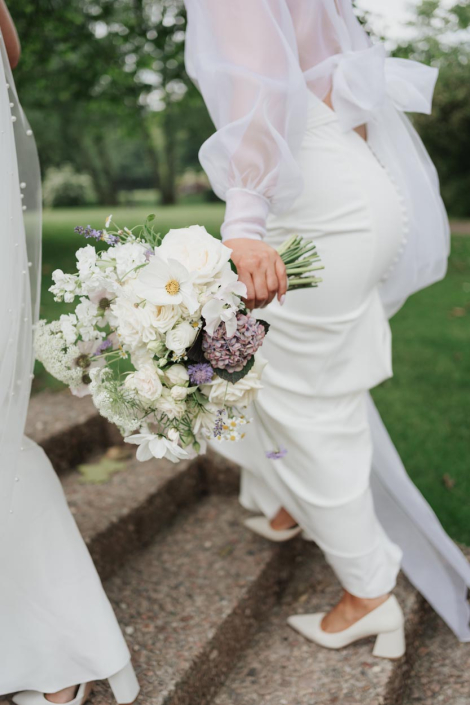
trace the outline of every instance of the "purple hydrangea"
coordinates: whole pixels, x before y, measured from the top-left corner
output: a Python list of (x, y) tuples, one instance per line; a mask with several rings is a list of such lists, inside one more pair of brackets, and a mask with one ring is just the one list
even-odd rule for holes
[(208, 363), (196, 363), (188, 366), (188, 372), (191, 384), (196, 385), (200, 385), (209, 383), (212, 379), (214, 372), (212, 366)]
[(94, 353), (95, 357), (102, 354), (113, 345), (112, 341), (108, 339), (104, 340), (103, 340), (97, 348)]
[(268, 451), (267, 450), (265, 454), (268, 459), (272, 459), (274, 460), (284, 458), (288, 451), (284, 448), (279, 446), (279, 448), (275, 450)]
[(236, 316), (237, 320), (237, 328), (233, 336), (227, 337), (226, 324), (221, 322), (211, 337), (205, 330), (203, 336), (202, 347), (205, 356), (214, 368), (225, 369), (229, 372), (241, 371), (262, 344), (265, 336), (265, 326), (252, 316), (238, 312)]

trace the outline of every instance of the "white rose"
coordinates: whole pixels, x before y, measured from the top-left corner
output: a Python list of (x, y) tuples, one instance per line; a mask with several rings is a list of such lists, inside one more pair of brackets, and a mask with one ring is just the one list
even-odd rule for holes
[(139, 347), (132, 351), (131, 357), (131, 361), (133, 366), (138, 370), (148, 365), (152, 365), (153, 356), (152, 352), (148, 351), (146, 347)]
[(183, 387), (184, 386), (174, 385), (170, 391), (171, 395), (175, 400), (180, 401), (185, 399), (187, 395), (193, 392), (195, 388)]
[(255, 400), (260, 389), (262, 389), (261, 378), (263, 370), (267, 363), (258, 353), (255, 359), (255, 363), (252, 369), (240, 380), (234, 384), (226, 381), (215, 375), (213, 382), (201, 387), (201, 391), (209, 397), (210, 401), (222, 407), (225, 405), (230, 406), (235, 406), (246, 407)]
[(173, 364), (165, 373), (166, 378), (171, 385), (178, 385), (185, 386), (189, 380), (189, 375), (185, 366), (181, 364)]
[(164, 388), (161, 396), (156, 404), (158, 411), (166, 414), (169, 419), (181, 419), (186, 410), (186, 405), (184, 401), (175, 400), (171, 395), (170, 390)]
[(203, 226), (194, 225), (187, 228), (171, 229), (165, 237), (158, 251), (165, 259), (172, 258), (177, 260), (183, 264), (189, 272), (198, 272), (194, 283), (199, 284), (207, 283), (212, 280), (230, 258), (231, 250), (207, 232)]
[(151, 317), (151, 321), (154, 328), (161, 333), (165, 333), (173, 327), (181, 315), (180, 306), (172, 305), (166, 305), (160, 306), (147, 303), (145, 308), (148, 309)]
[(149, 401), (154, 401), (160, 397), (162, 393), (162, 384), (154, 365), (144, 365), (141, 369), (130, 375), (126, 379), (125, 384), (126, 388), (135, 390), (140, 397)]
[(166, 344), (167, 348), (179, 356), (183, 354), (187, 348), (191, 346), (199, 330), (185, 320), (166, 333)]

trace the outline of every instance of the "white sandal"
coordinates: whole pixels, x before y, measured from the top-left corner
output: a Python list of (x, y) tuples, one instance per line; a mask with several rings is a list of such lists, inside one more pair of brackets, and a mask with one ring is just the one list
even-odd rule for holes
[(397, 659), (403, 656), (406, 648), (405, 644), (404, 617), (402, 610), (395, 596), (391, 595), (387, 600), (348, 628), (339, 632), (326, 632), (320, 627), (325, 613), (308, 614), (291, 616), (287, 621), (290, 626), (308, 639), (323, 647), (330, 649), (340, 649), (358, 640), (372, 636), (377, 636), (373, 650), (373, 655), (382, 658)]
[(302, 530), (300, 526), (296, 526), (290, 529), (282, 530), (276, 530), (272, 528), (268, 519), (264, 516), (257, 516), (255, 517), (250, 517), (244, 521), (244, 525), (253, 532), (265, 538), (274, 542), (283, 542), (291, 540), (301, 533)]
[[(116, 701), (117, 705), (132, 705), (138, 697), (140, 688), (131, 661), (120, 671), (109, 678), (108, 681)], [(45, 698), (44, 694), (37, 691), (30, 690), (20, 692), (13, 696), (12, 700), (17, 705), (51, 705), (51, 701)], [(92, 690), (93, 683), (86, 683), (79, 686), (77, 694), (73, 700), (69, 701), (66, 705), (84, 705), (88, 699)]]

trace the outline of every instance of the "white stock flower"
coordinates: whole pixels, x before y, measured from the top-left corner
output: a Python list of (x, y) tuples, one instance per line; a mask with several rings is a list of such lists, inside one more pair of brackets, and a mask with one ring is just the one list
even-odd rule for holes
[(173, 258), (182, 263), (189, 272), (193, 272), (196, 276), (194, 281), (199, 284), (209, 283), (218, 273), (229, 259), (231, 254), (231, 250), (209, 234), (203, 226), (195, 225), (186, 228), (171, 229), (164, 238), (161, 246), (155, 251), (167, 259)]
[(163, 436), (150, 433), (147, 429), (142, 429), (141, 433), (126, 437), (125, 441), (139, 446), (136, 456), (139, 461), (147, 461), (154, 457), (159, 459), (165, 457), (171, 461), (176, 462), (187, 457), (187, 451), (179, 446), (177, 443)]
[(76, 252), (77, 266), (79, 277), (82, 282), (86, 282), (90, 284), (90, 281), (96, 279), (98, 274), (97, 263), (97, 253), (94, 247), (89, 244), (82, 248), (81, 248)]
[(102, 338), (102, 333), (96, 329), (96, 326), (103, 322), (101, 312), (98, 311), (98, 306), (91, 301), (87, 297), (82, 297), (75, 310), (78, 322), (77, 323), (77, 327), (83, 340), (88, 341), (94, 340), (98, 338)]
[(140, 297), (158, 306), (184, 304), (191, 315), (199, 308), (196, 290), (194, 286), (194, 276), (179, 261), (172, 259), (166, 261), (156, 254), (146, 267), (141, 270), (134, 285), (134, 289)]
[(260, 389), (262, 389), (261, 378), (262, 373), (267, 361), (258, 354), (255, 357), (255, 362), (253, 367), (242, 379), (235, 383), (228, 382), (217, 376), (215, 376), (212, 382), (201, 387), (201, 391), (208, 396), (210, 401), (219, 405), (219, 409), (225, 406), (235, 406), (246, 407), (255, 400)]
[(64, 301), (68, 303), (72, 303), (76, 295), (80, 293), (80, 283), (76, 275), (64, 273), (62, 270), (58, 269), (52, 273), (52, 278), (55, 284), (48, 289), (53, 294), (56, 301)]
[(138, 275), (140, 270), (136, 272), (132, 271), (137, 267), (146, 263), (146, 253), (148, 246), (140, 243), (132, 242), (128, 242), (124, 244), (119, 244), (107, 251), (107, 255), (116, 261), (116, 271), (119, 278), (127, 277), (134, 278)]
[(140, 397), (151, 402), (153, 402), (161, 396), (162, 392), (162, 383), (158, 374), (153, 364), (145, 365), (135, 372), (127, 376), (124, 386), (128, 389), (135, 390)]
[(73, 345), (78, 338), (77, 325), (77, 317), (73, 314), (64, 314), (60, 316), (59, 323), (64, 339), (68, 345)]
[(168, 368), (165, 372), (165, 376), (171, 385), (179, 385), (183, 386), (187, 384), (189, 380), (189, 375), (187, 370), (185, 366), (181, 364), (175, 364)]
[(167, 332), (165, 340), (167, 348), (172, 351), (178, 356), (180, 356), (191, 346), (195, 339), (198, 332), (198, 329), (186, 321), (183, 321), (171, 330)]

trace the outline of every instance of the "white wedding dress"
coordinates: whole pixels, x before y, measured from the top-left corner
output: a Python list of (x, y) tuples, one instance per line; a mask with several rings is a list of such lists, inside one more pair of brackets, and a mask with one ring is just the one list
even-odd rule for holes
[(1, 33), (0, 34), (0, 451), (0, 695), (27, 689), (43, 692), (55, 692), (69, 686), (110, 677), (124, 670), (132, 683), (129, 651), (83, 540), (68, 507), (59, 481), (42, 449), (23, 435), (30, 392), (33, 365), (32, 328), (38, 314), (41, 261), (41, 201), (39, 165), (33, 136), (18, 101)]
[[(412, 61), (389, 58), (382, 44), (372, 44), (354, 14), (351, 0), (186, 0), (188, 15), (185, 67), (202, 93), (217, 130), (200, 149), (200, 159), (214, 190), (227, 204), (222, 236), (229, 246), (231, 238), (265, 238), (274, 245), (293, 232), (313, 237), (325, 262), (324, 281), (318, 290), (291, 293), (282, 309), (275, 301), (260, 314), (273, 325), (265, 343), (268, 362), (258, 403), (248, 413), (255, 418), (244, 443), (215, 445), (216, 450), (243, 465), (241, 503), (270, 517), (282, 504), (321, 547), (343, 584), (352, 586), (353, 594), (392, 588), (400, 557), (404, 572), (462, 641), (470, 641), (469, 563), (444, 531), (434, 513), (408, 477), (367, 390), (391, 374), (388, 318), (394, 314), (410, 294), (444, 277), (449, 249), (449, 229), (435, 169), (404, 111), (429, 113), (437, 70)], [(275, 460), (266, 457), (271, 435), (287, 445), (288, 455)], [(363, 124), (367, 125), (367, 145), (353, 130)], [(398, 219), (397, 195), (404, 211)], [(322, 102), (329, 96), (334, 112)]]

